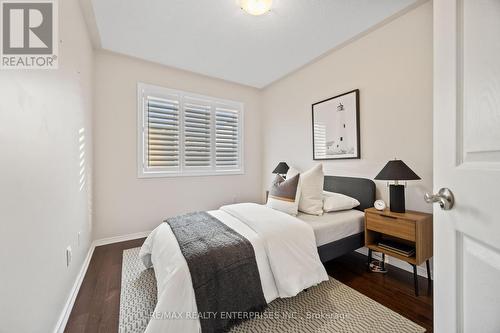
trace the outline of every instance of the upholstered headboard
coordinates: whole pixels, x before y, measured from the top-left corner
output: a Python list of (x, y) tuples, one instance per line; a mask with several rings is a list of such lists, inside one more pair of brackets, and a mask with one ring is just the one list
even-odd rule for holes
[(376, 187), (374, 182), (370, 179), (349, 177), (333, 176), (324, 176), (324, 190), (343, 194), (355, 198), (360, 202), (360, 206), (356, 207), (355, 209), (362, 211), (373, 206), (376, 196)]

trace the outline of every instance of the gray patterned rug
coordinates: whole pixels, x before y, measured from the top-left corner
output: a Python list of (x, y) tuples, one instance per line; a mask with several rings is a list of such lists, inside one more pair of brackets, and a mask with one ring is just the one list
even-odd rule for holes
[[(292, 298), (278, 299), (272, 302), (261, 317), (244, 322), (230, 331), (233, 333), (262, 332), (351, 332), (359, 333), (392, 332), (396, 333), (425, 332), (424, 328), (409, 320), (349, 287), (330, 277), (329, 281), (324, 282)], [(157, 296), (156, 282), (153, 270), (144, 268), (141, 261), (138, 257), (139, 248), (124, 250), (123, 257), (119, 328), (120, 333), (143, 333), (154, 310)]]

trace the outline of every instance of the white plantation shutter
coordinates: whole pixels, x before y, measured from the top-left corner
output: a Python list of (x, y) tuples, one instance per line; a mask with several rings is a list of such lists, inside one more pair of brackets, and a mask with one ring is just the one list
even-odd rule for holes
[(177, 169), (180, 163), (179, 158), (179, 102), (175, 100), (147, 96), (147, 156), (146, 163), (149, 168), (165, 168), (163, 169), (173, 168)]
[(211, 108), (210, 104), (206, 104), (201, 102), (191, 102), (190, 99), (185, 99), (184, 106), (184, 166), (188, 168), (206, 168), (211, 167), (212, 159), (212, 131)]
[(242, 153), (243, 141), (243, 107), (241, 103), (143, 84), (138, 84), (139, 108), (138, 118), (139, 122), (138, 153), (138, 177), (155, 177), (201, 175), (238, 174), (243, 173)]
[(225, 169), (238, 168), (240, 159), (239, 146), (240, 131), (239, 127), (240, 121), (239, 116), (239, 112), (237, 109), (226, 107), (215, 107), (215, 147), (216, 155), (215, 162), (216, 168), (221, 168)]

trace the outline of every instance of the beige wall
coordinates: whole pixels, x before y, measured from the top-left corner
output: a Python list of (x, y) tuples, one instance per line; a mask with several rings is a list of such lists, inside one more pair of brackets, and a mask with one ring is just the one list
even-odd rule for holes
[[(103, 51), (97, 52), (96, 64), (94, 132), (95, 136), (94, 209), (96, 239), (130, 234), (150, 230), (160, 223), (162, 218), (195, 210), (215, 209), (223, 204), (241, 201), (260, 201), (272, 177), (270, 172), (279, 161), (283, 160), (302, 169), (312, 166), (311, 103), (354, 89), (360, 89), (362, 160), (326, 161), (324, 165), (327, 174), (373, 178), (387, 161), (395, 157), (403, 159), (424, 180), (411, 183), (407, 190), (407, 208), (430, 211), (431, 207), (422, 201), (423, 192), (432, 190), (432, 4), (428, 2), (374, 31), (262, 90), (255, 89)], [(137, 81), (245, 102), (245, 174), (240, 176), (180, 177), (145, 179), (137, 179), (136, 147), (137, 133)], [(378, 196), (388, 201), (386, 183), (378, 182)]]
[[(261, 194), (261, 157), (260, 102), (258, 90), (235, 84), (107, 52), (97, 52), (96, 62), (94, 134), (95, 188), (94, 195), (95, 238), (97, 239), (151, 230), (162, 222), (163, 218), (197, 210), (206, 210), (215, 209), (224, 204), (243, 201), (257, 201)], [(142, 82), (211, 96), (243, 102), (245, 109), (244, 129), (245, 137), (245, 174), (228, 176), (184, 177), (137, 179), (137, 82)]]
[[(263, 155), (263, 188), (267, 187), (271, 180), (271, 172), (277, 163), (283, 160), (304, 170), (317, 163), (312, 158), (311, 104), (318, 101), (355, 89), (360, 89), (361, 160), (323, 161), (326, 174), (374, 178), (387, 161), (396, 157), (406, 162), (423, 180), (410, 183), (407, 189), (407, 208), (428, 211), (433, 208), (422, 200), (424, 192), (432, 190), (432, 2), (427, 2), (393, 21), (277, 82), (266, 88), (263, 93), (263, 132), (264, 136)], [(387, 187), (384, 182), (377, 182), (378, 196), (388, 201)]]
[[(55, 327), (86, 256), (91, 242), (92, 224), (90, 210), (92, 151), (91, 133), (93, 52), (79, 7), (76, 0), (59, 1), (60, 33), (59, 70), (18, 70), (0, 71), (0, 167), (2, 171), (0, 175), (0, 332), (53, 332)], [(80, 190), (80, 131), (81, 127), (85, 129), (85, 186)], [(73, 250), (73, 260), (67, 268), (65, 250), (69, 245)], [(77, 233), (81, 232), (80, 243)]]

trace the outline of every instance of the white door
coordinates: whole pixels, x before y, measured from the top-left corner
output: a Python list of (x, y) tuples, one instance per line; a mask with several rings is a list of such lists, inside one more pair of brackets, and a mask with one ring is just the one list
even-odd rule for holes
[(434, 187), (436, 192), (441, 188), (448, 188), (454, 193), (455, 205), (451, 210), (442, 210), (437, 204), (434, 208), (434, 324), (436, 332), (469, 332), (473, 333), (500, 332), (500, 0), (434, 0)]

